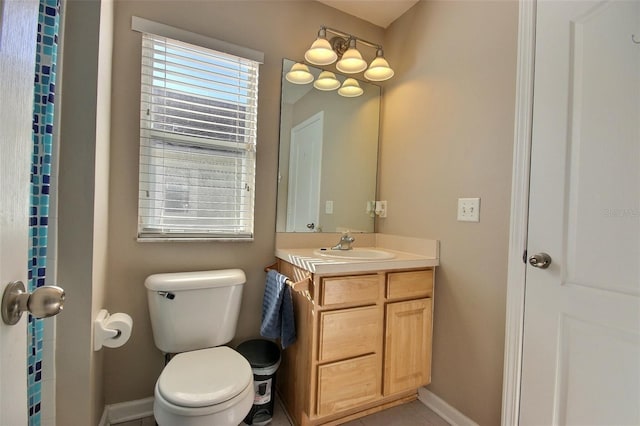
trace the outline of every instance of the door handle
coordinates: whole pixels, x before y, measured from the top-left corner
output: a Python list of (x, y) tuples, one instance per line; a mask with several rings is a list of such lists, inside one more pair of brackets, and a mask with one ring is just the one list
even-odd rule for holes
[(542, 252), (533, 255), (529, 257), (529, 263), (533, 266), (537, 268), (544, 269), (548, 268), (551, 263), (552, 263), (552, 259), (549, 254)]
[(315, 224), (314, 223), (310, 223), (306, 225), (307, 228), (311, 230), (313, 230), (315, 228)]
[(2, 318), (5, 324), (14, 325), (20, 320), (23, 312), (28, 311), (34, 318), (44, 318), (56, 315), (63, 310), (63, 306), (65, 298), (65, 293), (62, 288), (55, 286), (43, 286), (38, 288), (32, 293), (26, 292), (24, 284), (20, 281), (15, 281), (8, 284), (3, 294), (1, 309)]

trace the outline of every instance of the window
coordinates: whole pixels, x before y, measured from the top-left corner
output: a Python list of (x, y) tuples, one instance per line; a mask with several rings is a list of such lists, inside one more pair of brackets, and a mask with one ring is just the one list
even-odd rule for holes
[(139, 200), (138, 237), (142, 239), (191, 239), (198, 238), (251, 239), (253, 235), (258, 66), (258, 61), (164, 37), (143, 32), (142, 41)]

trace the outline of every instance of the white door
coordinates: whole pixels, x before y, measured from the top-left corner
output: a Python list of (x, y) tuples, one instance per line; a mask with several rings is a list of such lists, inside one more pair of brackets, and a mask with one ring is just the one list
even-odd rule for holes
[[(32, 147), (31, 128), (33, 109), (33, 98), (38, 1), (28, 0), (0, 0), (0, 196), (0, 297), (9, 282), (17, 280), (27, 282), (29, 179), (30, 156)], [(26, 314), (22, 320), (14, 326), (5, 325), (0, 319), (0, 425), (27, 425)]]
[(549, 253), (552, 262), (547, 269), (527, 266), (520, 425), (640, 425), (640, 43), (640, 7), (640, 1), (623, 1), (539, 1), (537, 6), (529, 233), (527, 251), (529, 256), (540, 253)]
[(323, 137), (323, 112), (320, 112), (294, 127), (291, 131), (289, 178), (286, 232), (313, 232), (319, 225), (320, 191), (321, 165)]

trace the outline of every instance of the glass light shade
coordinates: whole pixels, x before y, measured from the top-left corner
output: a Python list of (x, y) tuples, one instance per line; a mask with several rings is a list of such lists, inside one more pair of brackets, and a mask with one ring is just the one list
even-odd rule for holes
[(354, 47), (350, 47), (343, 55), (341, 59), (336, 63), (336, 68), (341, 72), (349, 74), (359, 73), (367, 68), (367, 63), (363, 59), (359, 51)]
[(337, 54), (332, 48), (329, 42), (326, 38), (319, 36), (312, 44), (310, 48), (306, 51), (305, 55), (305, 59), (310, 63), (323, 66), (328, 65), (334, 63), (337, 59)]
[(308, 66), (302, 63), (295, 63), (285, 77), (287, 81), (296, 84), (307, 84), (312, 82), (314, 78), (310, 72)]
[(319, 90), (325, 91), (329, 91), (337, 89), (340, 87), (340, 82), (336, 78), (335, 73), (328, 71), (324, 71), (320, 73), (317, 79), (314, 83), (314, 87)]
[(341, 96), (348, 97), (355, 97), (359, 96), (363, 94), (363, 90), (360, 86), (357, 80), (351, 78), (347, 78), (343, 83), (341, 88), (337, 91)]
[(381, 56), (377, 56), (371, 63), (367, 70), (364, 74), (365, 78), (371, 81), (384, 81), (389, 79), (394, 76), (394, 71), (390, 68), (388, 63), (385, 58)]

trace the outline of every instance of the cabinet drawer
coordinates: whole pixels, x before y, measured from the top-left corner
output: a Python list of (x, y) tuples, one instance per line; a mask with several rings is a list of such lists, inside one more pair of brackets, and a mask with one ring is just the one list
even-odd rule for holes
[(392, 299), (416, 297), (431, 297), (433, 292), (433, 270), (425, 270), (421, 271), (399, 272), (388, 274), (387, 283), (387, 298)]
[(359, 303), (363, 304), (370, 303), (374, 303), (379, 299), (380, 291), (380, 279), (378, 275), (363, 275), (361, 276), (338, 277), (326, 278), (322, 280), (321, 301), (323, 306), (350, 303)]
[(360, 405), (373, 400), (381, 396), (381, 368), (379, 355), (373, 354), (357, 358), (324, 365), (318, 367), (318, 399), (317, 408), (319, 416), (331, 414)]
[(319, 339), (319, 358), (320, 362), (347, 358), (381, 351), (382, 311), (378, 306), (368, 306), (370, 307), (355, 308), (321, 312), (320, 316)]

